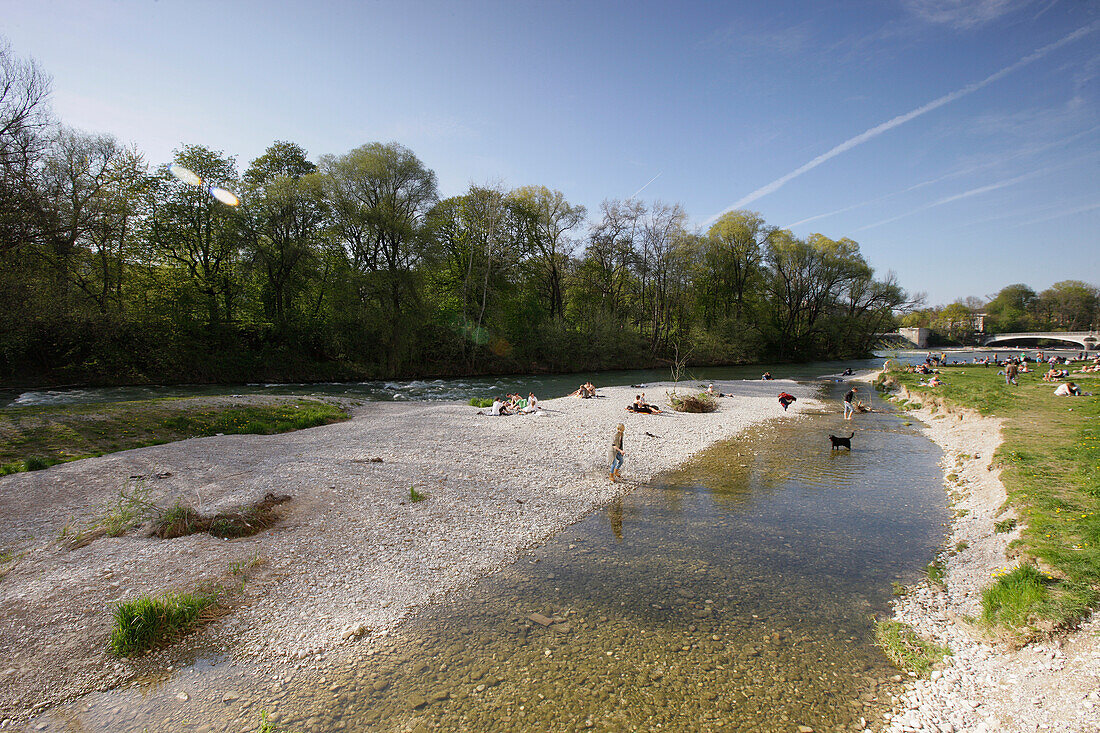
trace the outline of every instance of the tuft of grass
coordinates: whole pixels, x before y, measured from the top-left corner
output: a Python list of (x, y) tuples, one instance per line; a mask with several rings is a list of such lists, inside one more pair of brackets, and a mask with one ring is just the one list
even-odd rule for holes
[(208, 612), (218, 604), (218, 593), (213, 591), (155, 596), (144, 595), (130, 601), (120, 602), (113, 611), (114, 623), (110, 641), (111, 651), (118, 657), (130, 656), (169, 643), (202, 622), (212, 617)]
[(957, 553), (962, 552), (969, 547), (969, 542), (964, 540), (956, 543), (955, 550)]
[(491, 407), (494, 401), (492, 398), (480, 398), (474, 397), (469, 400), (469, 404), (474, 407), (480, 408)]
[(929, 564), (926, 569), (927, 576), (930, 581), (939, 585), (943, 585), (945, 574), (945, 569), (941, 562), (937, 560)]
[(982, 622), (991, 627), (1004, 627), (1010, 629), (1021, 629), (1030, 625), (1032, 619), (1037, 618), (1048, 601), (1047, 578), (1034, 566), (1026, 564), (1019, 566), (1010, 572), (999, 577), (995, 583), (984, 590), (982, 596)]
[(178, 500), (173, 506), (161, 512), (154, 522), (152, 535), (162, 538), (170, 538), (184, 536), (195, 533), (202, 523), (202, 519), (198, 513)]
[(1017, 520), (1014, 518), (1010, 518), (993, 523), (995, 533), (1008, 533), (1017, 527)]
[(909, 594), (909, 590), (906, 586), (901, 583), (897, 581), (892, 581), (892, 595), (896, 597), (903, 597)]
[(425, 493), (422, 493), (417, 490), (415, 486), (410, 487), (410, 502), (416, 503), (424, 500), (429, 496)]
[(887, 657), (901, 670), (923, 676), (928, 675), (934, 664), (938, 663), (951, 652), (948, 648), (921, 639), (910, 626), (893, 620), (876, 622), (876, 645), (882, 648)]
[(53, 463), (44, 458), (36, 456), (25, 458), (24, 465), (24, 471), (37, 471), (46, 469)]

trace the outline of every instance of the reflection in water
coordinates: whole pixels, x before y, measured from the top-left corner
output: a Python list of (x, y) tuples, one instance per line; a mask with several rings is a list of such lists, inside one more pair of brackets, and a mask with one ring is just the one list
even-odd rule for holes
[[(805, 725), (820, 730), (858, 729), (888, 704), (894, 670), (872, 643), (874, 613), (887, 611), (891, 580), (912, 580), (940, 542), (945, 514), (938, 476), (938, 450), (890, 414), (859, 415), (851, 453), (830, 451), (827, 434), (839, 428), (839, 413), (757, 428), (750, 434), (703, 452), (682, 468), (591, 515), (475, 587), (428, 609), (386, 644), (353, 646), (319, 678), (305, 670), (291, 684), (252, 690), (250, 707), (216, 705), (230, 675), (225, 672), (202, 697), (215, 702), (206, 709), (187, 708), (187, 719), (210, 730), (239, 730), (266, 708), (283, 731), (466, 730), (470, 731), (673, 730), (778, 731)], [(143, 715), (95, 719), (114, 730), (135, 730), (166, 715), (164, 705)]]

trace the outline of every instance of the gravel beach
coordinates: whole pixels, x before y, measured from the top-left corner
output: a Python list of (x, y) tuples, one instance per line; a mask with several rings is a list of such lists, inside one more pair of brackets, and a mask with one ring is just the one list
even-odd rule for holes
[[(540, 414), (493, 417), (461, 404), (373, 402), (354, 406), (348, 422), (273, 436), (217, 436), (128, 451), (0, 478), (0, 547), (14, 558), (0, 584), (0, 642), (6, 657), (0, 676), (0, 719), (18, 720), (88, 691), (108, 689), (156, 666), (184, 665), (187, 651), (201, 648), (229, 654), (240, 667), (259, 669), (312, 656), (363, 637), (387, 635), (414, 609), (473, 582), (607, 502), (714, 443), (768, 419), (796, 419), (799, 412), (816, 406), (807, 388), (791, 381), (715, 383), (716, 389), (737, 395), (723, 398), (716, 414), (686, 414), (669, 411), (665, 395), (671, 384), (646, 385), (647, 399), (666, 408), (661, 415), (636, 415), (623, 410), (640, 390), (632, 387), (601, 388), (597, 399), (563, 398), (543, 401)], [(143, 594), (190, 591), (205, 583), (239, 583), (241, 568), (250, 568), (229, 612), (176, 647), (139, 660), (116, 660), (106, 651), (113, 604)], [(251, 537), (226, 540), (202, 533), (163, 541), (138, 528), (67, 550), (63, 537), (102, 518), (123, 492), (139, 492), (162, 508), (180, 501), (205, 514), (256, 501), (268, 493), (291, 495), (276, 526)], [(626, 462), (620, 483), (609, 482), (605, 465), (616, 423), (626, 423)], [(780, 390), (800, 398), (786, 413), (775, 401)], [(411, 502), (411, 488), (427, 498)]]
[[(1019, 733), (1054, 729), (1062, 733), (1095, 733), (1100, 730), (1100, 620), (1095, 616), (1078, 629), (1019, 649), (988, 639), (965, 619), (981, 615), (981, 592), (992, 580), (993, 572), (1009, 570), (1017, 564), (1008, 554), (1008, 546), (1019, 532), (995, 533), (993, 523), (1015, 515), (1001, 512), (1007, 495), (991, 459), (1001, 442), (1001, 421), (969, 412), (925, 403), (922, 408), (909, 413), (924, 422), (926, 435), (944, 449), (943, 467), (945, 488), (958, 498), (945, 548), (965, 548), (960, 551), (945, 551), (940, 558), (947, 570), (942, 586), (925, 580), (914, 591), (895, 602), (895, 618), (914, 627), (923, 636), (949, 647), (953, 653), (944, 669), (934, 671), (930, 680), (913, 681), (886, 729), (892, 733), (920, 731), (954, 733), (962, 731)], [(920, 396), (904, 396), (919, 402)]]

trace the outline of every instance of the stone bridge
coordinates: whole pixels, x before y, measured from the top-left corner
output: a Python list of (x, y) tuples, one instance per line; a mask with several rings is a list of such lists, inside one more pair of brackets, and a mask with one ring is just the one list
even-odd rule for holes
[(1011, 341), (1024, 340), (1034, 341), (1041, 340), (1053, 340), (1073, 343), (1088, 351), (1097, 351), (1100, 334), (1095, 331), (1079, 331), (1077, 332), (1032, 332), (1004, 333), (987, 336), (981, 342), (981, 346), (991, 346)]

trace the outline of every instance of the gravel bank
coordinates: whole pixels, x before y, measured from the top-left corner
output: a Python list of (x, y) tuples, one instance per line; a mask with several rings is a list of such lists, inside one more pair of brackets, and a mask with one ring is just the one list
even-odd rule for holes
[[(507, 563), (598, 506), (688, 459), (694, 453), (766, 419), (791, 418), (814, 404), (806, 387), (778, 381), (715, 383), (716, 388), (737, 396), (722, 399), (718, 413), (637, 415), (623, 411), (638, 390), (628, 387), (599, 389), (600, 398), (544, 400), (542, 414), (491, 418), (466, 405), (374, 402), (355, 407), (351, 421), (276, 436), (217, 436), (128, 451), (0, 478), (0, 550), (15, 553), (0, 584), (0, 645), (8, 657), (0, 674), (0, 718), (21, 718), (91, 690), (107, 689), (154, 667), (179, 666), (195, 648), (230, 653), (241, 667), (263, 671), (282, 660), (297, 661), (362, 636), (384, 636), (413, 610)], [(258, 559), (230, 613), (177, 647), (142, 660), (115, 660), (106, 653), (113, 603), (139, 595), (190, 590), (204, 583), (233, 582), (233, 570)], [(181, 501), (206, 514), (258, 500), (269, 492), (292, 495), (277, 526), (252, 537), (225, 541), (203, 533), (164, 541), (137, 530), (67, 550), (59, 540), (66, 528), (87, 526), (127, 493), (140, 489), (160, 507)], [(614, 425), (626, 423), (626, 463), (621, 484), (607, 481), (606, 460)], [(800, 398), (785, 414), (776, 402), (776, 393), (786, 390)], [(665, 403), (666, 383), (646, 386), (649, 401)], [(428, 497), (411, 503), (410, 488)]]
[(944, 669), (933, 672), (931, 680), (914, 681), (886, 729), (892, 733), (926, 731), (935, 733), (1056, 730), (1060, 733), (1095, 733), (1100, 730), (1100, 619), (1094, 617), (1075, 632), (1015, 650), (989, 641), (964, 619), (981, 615), (981, 592), (996, 571), (1012, 569), (1016, 563), (1007, 556), (1008, 545), (1019, 533), (994, 533), (993, 523), (1014, 515), (999, 513), (1007, 496), (991, 460), (1001, 441), (1001, 421), (966, 411), (947, 411), (927, 405), (911, 413), (926, 425), (925, 434), (944, 449), (943, 467), (945, 488), (955, 496), (955, 514), (945, 546), (953, 549), (965, 542), (965, 550), (945, 553), (940, 558), (947, 568), (943, 587), (924, 580), (913, 592), (895, 602), (895, 618), (914, 627), (922, 635), (949, 647), (953, 653)]

